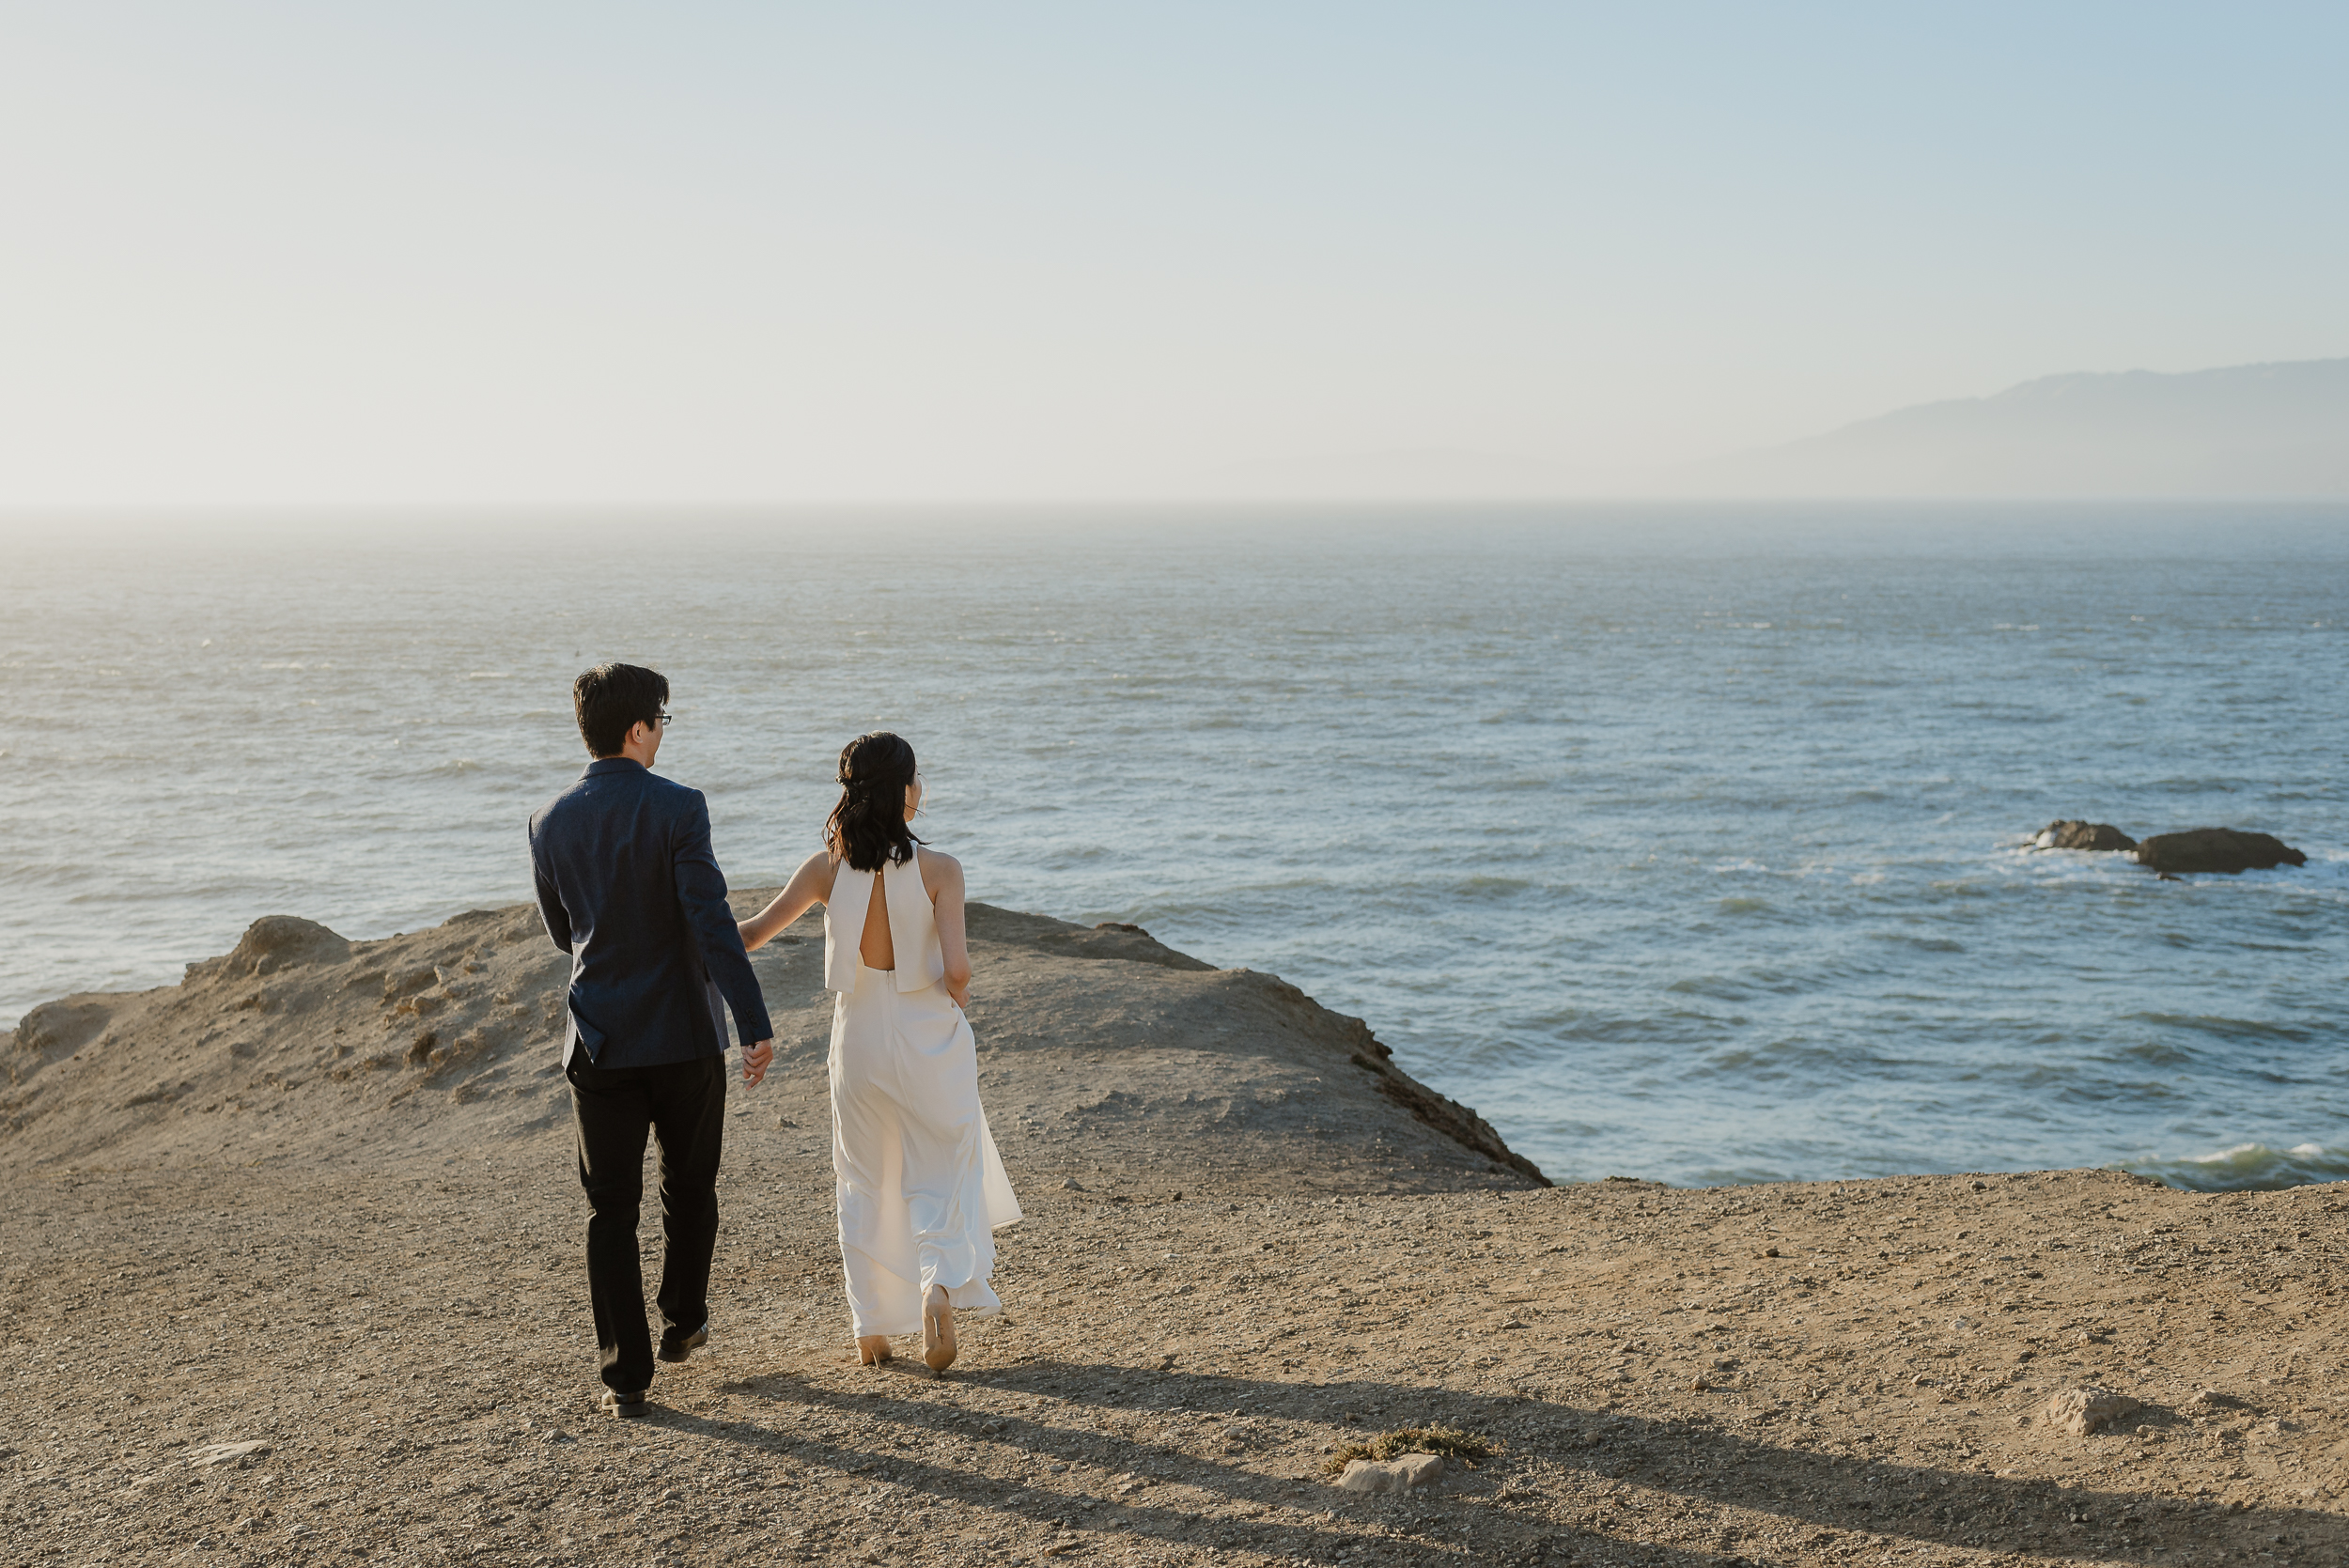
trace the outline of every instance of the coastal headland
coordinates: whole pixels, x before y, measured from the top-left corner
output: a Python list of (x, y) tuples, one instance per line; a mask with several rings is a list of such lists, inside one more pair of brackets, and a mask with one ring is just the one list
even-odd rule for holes
[[(616, 1424), (596, 1414), (567, 1104), (553, 1049), (567, 965), (524, 906), (366, 943), (276, 916), (173, 986), (46, 1003), (14, 1032), (0, 1117), (0, 1313), (8, 1419), (0, 1424), (0, 1563), (1160, 1562), (1782, 1564), (2343, 1562), (2349, 1556), (2342, 1188), (2198, 1196), (2107, 1171), (2035, 1172), (1680, 1190), (1626, 1177), (1553, 1187), (1475, 1114), (1402, 1074), (1370, 1031), (1267, 974), (1212, 969), (1130, 929), (972, 908), (982, 1094), (1029, 1219), (999, 1234), (1003, 1316), (968, 1325), (951, 1374), (852, 1363), (832, 1225), (820, 927), (807, 921), (757, 956), (781, 1053), (767, 1085), (731, 1099), (712, 1345), (656, 1382), (654, 1420)], [(1401, 1497), (1341, 1492), (1323, 1474), (1331, 1454), (1388, 1428), (1456, 1426), (1493, 1445), (1492, 1458)], [(2077, 1433), (2061, 1418), (2079, 1390), (2110, 1390), (2111, 1421)]]

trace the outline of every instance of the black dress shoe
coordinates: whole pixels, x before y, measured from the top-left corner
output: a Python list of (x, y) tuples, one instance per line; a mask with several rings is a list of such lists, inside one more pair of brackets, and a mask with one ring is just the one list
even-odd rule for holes
[(708, 1325), (706, 1320), (703, 1325), (688, 1332), (673, 1327), (665, 1329), (656, 1354), (659, 1359), (665, 1362), (683, 1362), (688, 1360), (692, 1351), (707, 1343), (708, 1337)]
[(648, 1390), (638, 1390), (629, 1394), (607, 1389), (602, 1396), (601, 1405), (606, 1413), (617, 1419), (628, 1420), (645, 1418), (649, 1412)]

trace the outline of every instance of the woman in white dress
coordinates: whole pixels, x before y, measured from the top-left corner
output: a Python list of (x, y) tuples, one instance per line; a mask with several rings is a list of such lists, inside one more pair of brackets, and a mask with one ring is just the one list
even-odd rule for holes
[(739, 929), (754, 952), (818, 901), (825, 905), (825, 984), (837, 994), (829, 1061), (839, 1238), (859, 1360), (869, 1365), (890, 1358), (889, 1337), (921, 1332), (926, 1363), (941, 1372), (956, 1358), (955, 1314), (993, 1315), (1002, 1305), (989, 1281), (995, 1257), (992, 1231), (1021, 1218), (978, 1097), (974, 1039), (964, 1014), (971, 976), (965, 935), (963, 870), (954, 858), (919, 846), (909, 826), (921, 805), (923, 784), (910, 745), (894, 734), (873, 733), (850, 741), (839, 757), (840, 800), (825, 826), (825, 847), (801, 864), (781, 894)]

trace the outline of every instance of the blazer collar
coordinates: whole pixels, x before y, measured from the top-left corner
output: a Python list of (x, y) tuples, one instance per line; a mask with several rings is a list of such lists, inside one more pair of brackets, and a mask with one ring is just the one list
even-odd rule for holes
[(582, 777), (593, 777), (626, 770), (645, 771), (643, 765), (626, 757), (610, 757), (591, 760)]

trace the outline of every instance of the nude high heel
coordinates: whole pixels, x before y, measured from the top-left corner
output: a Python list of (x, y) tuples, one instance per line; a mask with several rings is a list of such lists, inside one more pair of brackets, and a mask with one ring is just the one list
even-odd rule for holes
[(942, 1287), (934, 1284), (925, 1302), (923, 1322), (924, 1359), (933, 1372), (943, 1372), (957, 1358), (957, 1346), (952, 1307)]
[(888, 1336), (876, 1335), (862, 1337), (856, 1342), (859, 1363), (864, 1365), (876, 1365), (893, 1358)]

